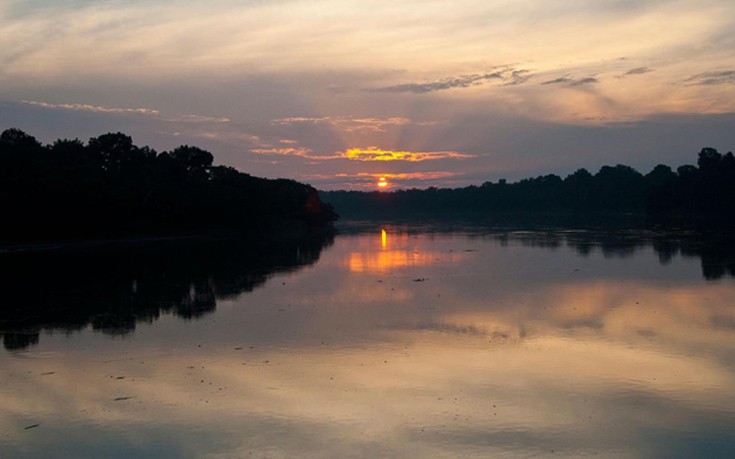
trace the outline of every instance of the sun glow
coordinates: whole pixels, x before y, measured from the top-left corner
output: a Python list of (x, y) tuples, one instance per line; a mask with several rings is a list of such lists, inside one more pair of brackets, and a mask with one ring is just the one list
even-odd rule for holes
[(380, 177), (378, 182), (377, 185), (379, 188), (383, 189), (388, 187), (388, 183), (386, 178), (384, 177)]
[(360, 161), (396, 161), (419, 162), (432, 160), (449, 159), (461, 159), (472, 158), (472, 155), (462, 153), (454, 151), (442, 151), (416, 152), (396, 150), (384, 150), (373, 146), (366, 148), (351, 148), (341, 154), (341, 157), (351, 160)]

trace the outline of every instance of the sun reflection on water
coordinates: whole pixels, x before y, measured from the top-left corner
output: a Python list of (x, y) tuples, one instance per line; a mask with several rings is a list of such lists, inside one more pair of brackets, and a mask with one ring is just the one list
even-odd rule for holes
[(464, 258), (467, 254), (459, 252), (428, 250), (424, 247), (420, 247), (416, 242), (411, 240), (407, 233), (393, 232), (389, 233), (390, 229), (380, 228), (380, 245), (378, 249), (373, 241), (369, 246), (357, 248), (347, 253), (345, 265), (354, 273), (383, 273), (409, 267), (423, 267), (441, 263), (455, 263)]
[[(626, 258), (606, 258), (596, 252), (584, 257), (568, 249), (551, 250), (488, 239), (418, 235), (388, 226), (357, 237), (342, 236), (313, 269), (283, 275), (246, 295), (218, 304), (217, 321), (162, 321), (140, 329), (130, 339), (113, 341), (96, 335), (49, 336), (27, 354), (0, 354), (0, 429), (3, 433), (0, 454), (29, 451), (39, 457), (52, 457), (61, 437), (70, 439), (63, 447), (67, 456), (84, 457), (88, 443), (119, 447), (123, 456), (140, 457), (172, 442), (195, 457), (605, 457), (728, 457), (733, 448), (735, 325), (733, 282), (707, 283), (701, 280), (697, 263), (680, 258), (661, 269), (651, 250)], [(716, 443), (722, 447), (712, 455), (707, 448)], [(380, 284), (371, 274), (406, 274), (380, 277)]]

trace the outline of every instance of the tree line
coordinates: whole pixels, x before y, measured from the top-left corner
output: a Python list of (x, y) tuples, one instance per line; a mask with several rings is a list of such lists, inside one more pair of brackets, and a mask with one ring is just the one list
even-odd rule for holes
[(130, 136), (117, 132), (91, 138), (86, 144), (79, 140), (60, 139), (43, 146), (35, 137), (11, 127), (0, 134), (0, 207), (4, 216), (0, 228), (0, 242), (7, 241), (184, 233), (218, 230), (243, 230), (294, 222), (306, 225), (330, 225), (337, 217), (331, 205), (323, 203), (314, 187), (291, 180), (258, 178), (229, 167), (214, 165), (212, 153), (197, 147), (185, 145), (160, 153), (147, 146), (136, 146)]
[(512, 183), (502, 179), (497, 182), (488, 181), (479, 186), (450, 189), (431, 188), (423, 190), (414, 189), (385, 192), (336, 191), (322, 192), (322, 198), (333, 205), (342, 215), (414, 215), (423, 213), (435, 215), (467, 212), (484, 213), (500, 212), (589, 214), (594, 213), (622, 214), (629, 213), (651, 215), (703, 215), (731, 218), (735, 216), (735, 158), (732, 152), (722, 154), (713, 148), (703, 148), (698, 154), (697, 165), (682, 165), (675, 170), (661, 163), (644, 175), (627, 165), (603, 166), (595, 175), (584, 169), (579, 169), (565, 178), (552, 174), (525, 179)]

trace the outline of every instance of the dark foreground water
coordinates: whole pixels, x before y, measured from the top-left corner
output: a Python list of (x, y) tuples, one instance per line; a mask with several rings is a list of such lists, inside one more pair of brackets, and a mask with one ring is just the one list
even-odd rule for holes
[(320, 237), (280, 244), (254, 240), (234, 245), (129, 249), (100, 253), (3, 256), (0, 368), (0, 457), (343, 458), (470, 458), (587, 457), (610, 458), (735, 458), (735, 266), (732, 245), (716, 236), (663, 231), (527, 231), (473, 227), (440, 228), (366, 224), (347, 228), (337, 238)]

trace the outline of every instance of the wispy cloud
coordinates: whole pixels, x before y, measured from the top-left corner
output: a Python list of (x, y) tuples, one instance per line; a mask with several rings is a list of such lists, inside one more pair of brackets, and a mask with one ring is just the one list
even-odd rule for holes
[(401, 117), (377, 118), (341, 117), (287, 117), (273, 120), (271, 124), (285, 126), (301, 124), (324, 125), (334, 126), (346, 132), (385, 132), (388, 127), (412, 125), (426, 125), (435, 124), (432, 122), (421, 122)]
[(386, 150), (372, 146), (367, 148), (352, 148), (340, 153), (340, 157), (356, 161), (396, 161), (419, 162), (444, 159), (461, 159), (472, 158), (472, 155), (462, 153), (454, 151), (439, 151), (417, 152), (397, 150)]
[(158, 109), (146, 108), (130, 108), (108, 107), (90, 104), (72, 103), (52, 103), (39, 101), (25, 100), (20, 101), (24, 104), (47, 109), (111, 114), (126, 114), (150, 116), (166, 122), (178, 123), (199, 124), (203, 123), (210, 124), (220, 124), (229, 123), (231, 119), (224, 117), (215, 117), (192, 114), (178, 115), (164, 115)]
[(366, 148), (352, 148), (332, 154), (315, 154), (313, 149), (301, 146), (290, 140), (279, 141), (280, 145), (273, 145), (261, 142), (249, 151), (261, 155), (273, 155), (299, 157), (315, 160), (344, 160), (366, 162), (386, 161), (419, 162), (447, 159), (462, 159), (473, 158), (473, 155), (452, 151), (412, 151), (383, 149), (373, 146)]
[(519, 70), (515, 70), (511, 71), (509, 76), (506, 78), (506, 82), (504, 85), (508, 86), (517, 85), (524, 83), (534, 76), (530, 72), (530, 70), (521, 69)]
[(187, 136), (191, 137), (211, 140), (236, 145), (240, 145), (243, 143), (247, 143), (259, 147), (264, 145), (262, 140), (259, 136), (240, 132), (222, 131), (187, 131)]
[[(305, 147), (273, 147), (271, 148), (261, 148), (251, 149), (250, 151), (257, 154), (266, 155), (294, 156), (307, 158), (312, 159), (320, 159), (311, 155), (314, 151)], [(325, 159), (332, 159), (332, 157), (329, 157)]]
[(229, 123), (231, 120), (225, 117), (214, 117), (198, 115), (181, 115), (183, 116), (169, 117), (163, 118), (163, 120), (172, 122), (193, 123), (211, 123), (220, 124)]
[(159, 115), (159, 111), (154, 109), (144, 108), (113, 108), (87, 104), (70, 103), (58, 104), (26, 100), (20, 101), (25, 104), (50, 109), (56, 109), (102, 113), (106, 113), (127, 114), (125, 113), (148, 115)]
[(631, 69), (619, 76), (619, 78), (623, 78), (629, 76), (640, 75), (652, 72), (655, 70), (647, 67), (637, 67), (632, 69)]
[(561, 77), (551, 80), (545, 81), (541, 83), (542, 85), (559, 84), (564, 84), (571, 83), (572, 81), (573, 80), (569, 77), (564, 76), (566, 77)]
[(366, 89), (367, 91), (374, 92), (399, 93), (409, 93), (420, 94), (459, 88), (466, 88), (481, 85), (489, 81), (497, 81), (504, 85), (517, 85), (525, 82), (532, 77), (529, 70), (523, 69), (507, 68), (490, 72), (456, 76), (428, 82), (412, 82), (382, 87)]
[(372, 89), (369, 91), (377, 92), (400, 93), (406, 92), (419, 94), (458, 88), (465, 88), (478, 85), (486, 80), (502, 78), (498, 72), (479, 75), (472, 75), (449, 78), (431, 82), (421, 83), (407, 83)]
[(560, 84), (572, 87), (580, 86), (590, 84), (594, 84), (599, 83), (599, 80), (595, 77), (574, 78), (569, 76), (564, 76), (551, 80), (545, 81), (541, 83), (543, 85)]
[(689, 85), (700, 85), (707, 86), (727, 84), (735, 84), (735, 70), (723, 70), (721, 71), (710, 71), (696, 74), (686, 79), (685, 82)]
[(594, 84), (599, 83), (598, 79), (594, 77), (585, 77), (587, 78), (583, 78), (575, 80), (569, 85), (572, 86), (579, 86), (589, 84)]
[(291, 139), (278, 139), (271, 142), (267, 142), (256, 136), (252, 136), (249, 142), (255, 146), (248, 151), (255, 154), (260, 155), (282, 156), (289, 157), (298, 157), (316, 161), (340, 159), (340, 154), (324, 155), (315, 154), (313, 149), (300, 145), (298, 141)]

